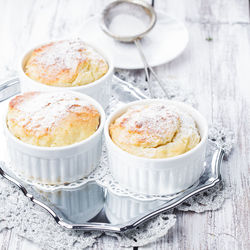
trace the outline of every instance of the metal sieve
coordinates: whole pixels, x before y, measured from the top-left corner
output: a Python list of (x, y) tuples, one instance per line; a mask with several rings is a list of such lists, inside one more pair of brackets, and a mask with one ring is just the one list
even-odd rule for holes
[(139, 52), (141, 58), (143, 62), (147, 81), (149, 85), (149, 90), (152, 98), (153, 96), (152, 89), (149, 75), (151, 71), (151, 73), (167, 97), (168, 97), (168, 94), (164, 87), (164, 84), (149, 64), (146, 58), (141, 45), (140, 39), (144, 37), (154, 26), (157, 18), (154, 9), (150, 5), (145, 2), (141, 0), (118, 0), (113, 2), (106, 6), (102, 13), (101, 20), (101, 27), (104, 32), (109, 36), (118, 41), (127, 43), (134, 42)]

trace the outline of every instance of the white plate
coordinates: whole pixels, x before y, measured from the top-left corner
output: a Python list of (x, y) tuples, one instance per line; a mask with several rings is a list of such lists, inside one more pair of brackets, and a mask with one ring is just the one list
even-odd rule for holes
[[(187, 45), (189, 39), (188, 36), (188, 32), (184, 24), (169, 16), (161, 12), (157, 12), (157, 21), (155, 26), (152, 31), (147, 34), (142, 40), (142, 46), (150, 65), (155, 66), (169, 62), (181, 54)], [(98, 15), (91, 18), (82, 26), (77, 35), (84, 40), (102, 48), (113, 57), (115, 67), (126, 69), (136, 69), (143, 68), (143, 64), (134, 43), (122, 43), (114, 40), (106, 35), (101, 29), (99, 24), (100, 22), (100, 16)]]

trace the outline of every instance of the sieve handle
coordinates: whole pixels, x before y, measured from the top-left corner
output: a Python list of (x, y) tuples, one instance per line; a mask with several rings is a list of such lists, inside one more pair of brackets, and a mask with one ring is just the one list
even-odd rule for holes
[(150, 94), (152, 98), (154, 97), (152, 91), (151, 80), (150, 82), (149, 71), (153, 75), (159, 85), (167, 98), (169, 99), (169, 96), (165, 88), (164, 87), (164, 83), (158, 76), (153, 69), (148, 63), (142, 48), (141, 43), (139, 38), (135, 40), (134, 41), (134, 42), (139, 52), (141, 58), (143, 62), (146, 75), (146, 77), (149, 87)]
[(144, 65), (144, 68), (146, 76), (146, 81), (147, 81), (150, 94), (151, 98), (155, 97), (154, 96), (152, 90), (152, 88), (149, 75), (149, 66), (142, 49), (141, 44), (139, 39), (135, 39), (137, 40), (134, 40), (134, 42), (139, 52), (139, 53)]

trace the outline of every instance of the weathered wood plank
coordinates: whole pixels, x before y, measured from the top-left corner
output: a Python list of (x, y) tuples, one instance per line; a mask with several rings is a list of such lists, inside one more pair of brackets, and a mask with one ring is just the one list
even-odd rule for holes
[(249, 4), (247, 0), (233, 0), (229, 1), (225, 0), (216, 1), (210, 0), (205, 1), (199, 0), (193, 0), (185, 1), (181, 0), (171, 1), (172, 0), (161, 1), (157, 0), (159, 1), (155, 1), (155, 9), (163, 10), (167, 13), (181, 20), (193, 23), (205, 23), (224, 24), (228, 24), (235, 23), (242, 24), (249, 23)]
[(9, 230), (4, 230), (0, 235), (1, 250), (5, 250), (9, 249), (10, 240), (11, 236), (11, 231)]

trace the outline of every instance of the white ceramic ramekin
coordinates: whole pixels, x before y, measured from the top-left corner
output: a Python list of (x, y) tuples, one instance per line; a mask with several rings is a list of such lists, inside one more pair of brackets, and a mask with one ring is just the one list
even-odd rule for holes
[(105, 204), (105, 211), (106, 215), (110, 222), (114, 224), (127, 222), (139, 216), (143, 215), (148, 212), (152, 211), (156, 208), (165, 203), (166, 201), (159, 200), (145, 201), (134, 199), (130, 197), (124, 196), (119, 196), (110, 192), (107, 192)]
[(20, 140), (13, 135), (11, 133), (7, 127), (5, 119), (4, 121), (4, 127), (11, 164), (13, 168), (26, 178), (39, 183), (50, 184), (57, 184), (70, 183), (88, 175), (98, 165), (102, 151), (102, 133), (105, 121), (105, 114), (101, 105), (91, 97), (80, 93), (73, 92), (88, 101), (89, 103), (94, 105), (101, 115), (100, 124), (96, 132), (85, 140), (71, 145), (59, 147), (45, 147), (37, 146), (25, 143)]
[(64, 217), (70, 221), (74, 223), (83, 223), (88, 221), (97, 215), (104, 206), (104, 192), (103, 188), (94, 183), (88, 183), (76, 188), (66, 187), (68, 188), (63, 188), (59, 190), (51, 191), (46, 191), (36, 188), (47, 200), (55, 206), (62, 212)]
[[(204, 161), (206, 146), (208, 130), (206, 119), (196, 110), (190, 106), (184, 103), (157, 99), (150, 99), (130, 103), (118, 108), (114, 113), (110, 115), (106, 122), (104, 130), (105, 138), (107, 145), (109, 160), (109, 164), (112, 175), (118, 181), (120, 185), (138, 193), (153, 195), (167, 195), (177, 193), (186, 189), (195, 183), (204, 171)], [(200, 143), (193, 149), (181, 155), (164, 159), (150, 159), (133, 155), (119, 148), (112, 140), (109, 133), (109, 126), (113, 121), (127, 110), (131, 106), (139, 104), (160, 103), (173, 104), (185, 111), (193, 117), (196, 122), (201, 138)]]
[(109, 66), (108, 72), (103, 76), (99, 79), (91, 83), (85, 85), (73, 87), (57, 87), (44, 84), (33, 80), (24, 73), (24, 67), (33, 50), (45, 44), (45, 42), (33, 48), (28, 51), (21, 57), (21, 61), (19, 64), (19, 75), (21, 86), (21, 92), (36, 91), (48, 91), (52, 90), (57, 91), (66, 90), (79, 92), (90, 96), (96, 100), (102, 105), (104, 109), (108, 106), (110, 95), (110, 84), (112, 80), (113, 72), (114, 68), (113, 63), (109, 56), (104, 52), (100, 49), (87, 43), (85, 44), (96, 50), (100, 55), (104, 57)]

